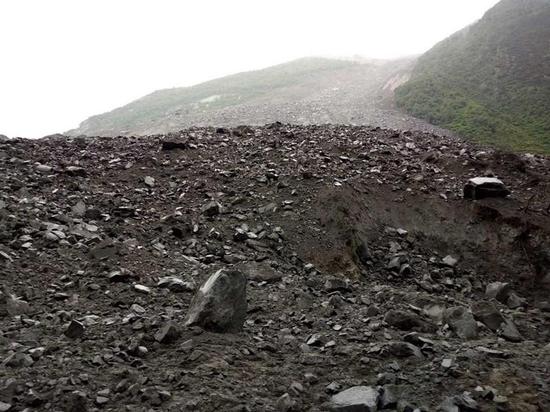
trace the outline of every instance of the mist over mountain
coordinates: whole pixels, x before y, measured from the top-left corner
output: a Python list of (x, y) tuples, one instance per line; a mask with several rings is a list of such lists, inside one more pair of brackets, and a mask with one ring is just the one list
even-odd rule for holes
[(433, 126), (397, 111), (393, 105), (393, 90), (408, 79), (416, 58), (406, 58), (390, 61), (355, 59), (304, 58), (298, 60), (256, 71), (241, 73), (206, 82), (195, 86), (160, 90), (110, 112), (87, 119), (76, 129), (68, 133), (75, 135), (141, 135), (174, 131), (193, 126), (234, 126), (242, 124), (260, 125), (277, 121), (299, 124), (323, 124), (327, 123), (364, 124), (404, 129), (434, 130)]
[(480, 142), (521, 150), (550, 151), (550, 0), (503, 0), (485, 14), (481, 20), (446, 39), (418, 59), (409, 82), (397, 89), (396, 100), (398, 105), (411, 114), (447, 128)]
[(412, 57), (389, 61), (362, 59), (304, 58), (264, 69), (227, 76), (190, 87), (159, 90), (110, 112), (91, 117), (67, 133), (74, 135), (142, 135), (171, 132), (194, 126), (214, 126), (261, 125), (277, 121), (295, 124), (343, 124), (379, 126), (387, 128), (435, 131), (441, 134), (456, 134), (477, 142), (523, 151), (550, 152), (550, 0), (503, 0), (487, 12), (480, 20), (449, 37), (418, 58)]

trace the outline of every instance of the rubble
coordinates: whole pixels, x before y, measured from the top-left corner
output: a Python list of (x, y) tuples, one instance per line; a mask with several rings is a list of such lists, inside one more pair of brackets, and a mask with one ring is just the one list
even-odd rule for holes
[[(426, 133), (348, 126), (296, 126), (279, 124), (272, 126), (235, 129), (195, 128), (173, 134), (143, 137), (12, 139), (0, 142), (0, 287), (0, 405), (13, 411), (34, 410), (102, 411), (137, 410), (319, 411), (331, 408), (333, 398), (351, 400), (344, 391), (361, 386), (358, 410), (434, 411), (444, 403), (452, 410), (546, 410), (550, 404), (546, 382), (550, 307), (547, 285), (550, 224), (547, 213), (550, 159), (536, 155), (526, 157), (524, 171), (511, 168), (496, 152), (455, 139)], [(504, 200), (490, 197), (470, 202), (463, 199), (463, 184), (470, 176), (499, 176), (513, 194)]]

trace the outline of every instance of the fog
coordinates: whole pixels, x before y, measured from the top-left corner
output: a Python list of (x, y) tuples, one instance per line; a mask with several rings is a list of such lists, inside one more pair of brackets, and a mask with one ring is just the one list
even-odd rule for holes
[(189, 0), (115, 0), (18, 0), (0, 2), (0, 133), (10, 136), (39, 137), (73, 128), (88, 116), (105, 112), (158, 89), (189, 85), (236, 72), (256, 69), (306, 56), (326, 56), (339, 57), (356, 55), (385, 59), (422, 53), (447, 36), (480, 18), (498, 0), (340, 0), (336, 1), (310, 0)]

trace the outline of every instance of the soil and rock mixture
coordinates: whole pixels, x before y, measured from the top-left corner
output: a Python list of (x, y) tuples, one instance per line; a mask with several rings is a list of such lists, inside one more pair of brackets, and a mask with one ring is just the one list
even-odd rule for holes
[[(168, 135), (111, 138), (55, 137), (40, 140), (0, 139), (0, 411), (376, 411), (550, 411), (550, 158), (504, 153), (434, 134), (345, 126), (293, 126), (276, 123), (264, 127), (196, 128)], [(498, 177), (512, 193), (507, 198), (464, 199), (463, 188), (471, 177)]]

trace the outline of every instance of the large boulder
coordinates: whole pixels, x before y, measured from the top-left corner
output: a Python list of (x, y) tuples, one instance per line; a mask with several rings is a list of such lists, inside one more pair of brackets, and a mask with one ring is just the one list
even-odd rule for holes
[(495, 299), (501, 303), (505, 303), (512, 292), (511, 286), (507, 283), (499, 282), (489, 283), (486, 287), (486, 297), (491, 299)]
[(510, 192), (501, 180), (491, 177), (477, 177), (469, 180), (464, 189), (464, 198), (469, 199), (481, 199), (491, 197), (504, 197), (509, 196)]
[(246, 289), (247, 280), (244, 274), (238, 271), (227, 271), (222, 269), (213, 274), (199, 289), (193, 299), (187, 317), (186, 326), (199, 326), (207, 330), (215, 332), (237, 332), (241, 330), (246, 317), (247, 308)]
[(476, 339), (478, 336), (478, 329), (477, 324), (471, 312), (463, 307), (453, 307), (446, 310), (444, 314), (444, 320), (455, 333), (458, 336), (464, 339)]
[(378, 400), (380, 395), (378, 390), (372, 387), (364, 386), (356, 386), (343, 391), (333, 396), (332, 397), (330, 403), (330, 410), (334, 412), (376, 412), (377, 410)]
[(500, 329), (501, 325), (505, 322), (505, 319), (495, 306), (490, 302), (485, 301), (481, 301), (472, 305), (472, 311), (475, 319), (481, 322), (487, 326), (491, 330), (495, 332)]

